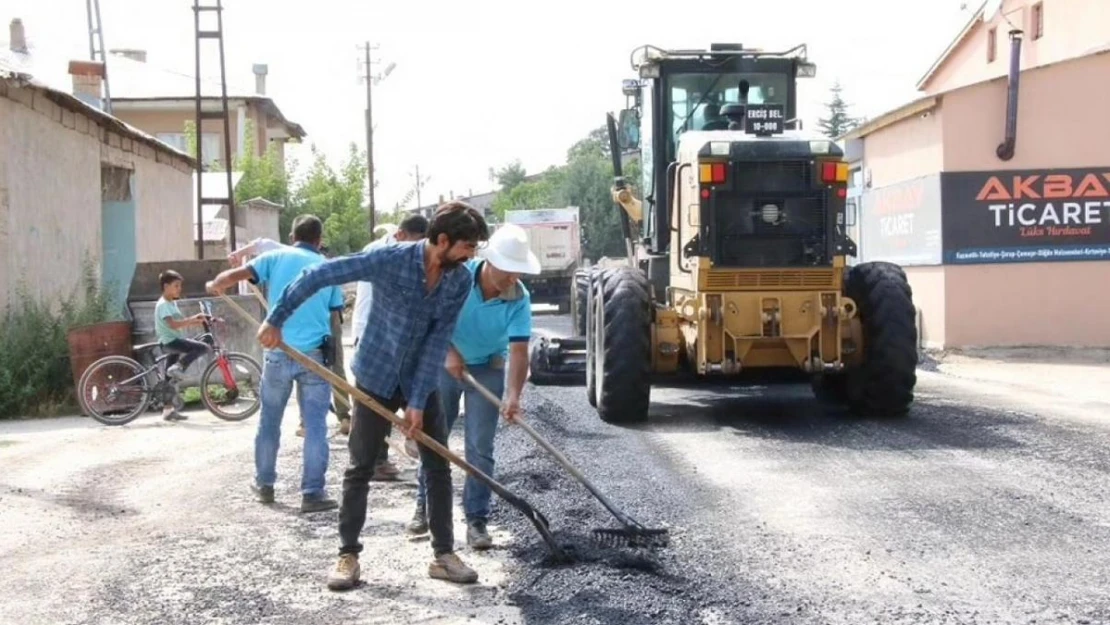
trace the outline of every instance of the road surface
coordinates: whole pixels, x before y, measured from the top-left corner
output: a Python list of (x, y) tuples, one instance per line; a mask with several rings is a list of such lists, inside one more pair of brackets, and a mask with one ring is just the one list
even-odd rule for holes
[[(516, 427), (499, 433), (497, 478), (547, 516), (560, 542), (573, 548), (571, 564), (553, 564), (533, 527), (516, 511), (498, 500), (491, 529), (503, 548), (479, 555), (466, 548), (455, 508), (460, 553), (483, 576), (478, 585), (460, 587), (427, 578), (428, 542), (408, 540), (402, 529), (411, 511), (412, 483), (373, 485), (360, 589), (330, 594), (323, 585), (337, 546), (334, 512), (305, 517), (296, 513), (300, 439), (293, 437), (296, 408), (287, 411), (279, 469), (278, 507), (255, 505), (248, 490), (255, 419), (232, 425), (196, 411), (184, 424), (163, 424), (155, 414), (121, 428), (105, 428), (80, 418), (0, 424), (0, 623), (275, 623), (831, 623), (1109, 623), (1110, 613), (1110, 385), (1106, 363), (1042, 365), (952, 359), (921, 370), (917, 405), (908, 420), (864, 421), (824, 409), (812, 400), (807, 386), (655, 388), (650, 423), (632, 428), (602, 424), (586, 402), (583, 387), (529, 387), (526, 405), (531, 423), (576, 462), (615, 504), (646, 525), (670, 527), (670, 546), (652, 553), (591, 543), (590, 528), (615, 525), (611, 516)], [(336, 490), (346, 459), (342, 437), (333, 439), (329, 485)], [(566, 317), (542, 317), (539, 331), (566, 332)], [(451, 445), (462, 450), (458, 428)]]

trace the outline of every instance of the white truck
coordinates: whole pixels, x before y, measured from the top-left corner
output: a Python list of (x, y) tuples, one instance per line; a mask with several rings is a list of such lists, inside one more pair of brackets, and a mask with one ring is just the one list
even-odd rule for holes
[(579, 213), (578, 207), (506, 211), (505, 222), (520, 226), (527, 231), (531, 248), (541, 262), (542, 273), (534, 276), (521, 276), (530, 293), (533, 303), (552, 304), (557, 306), (560, 314), (569, 313), (575, 272), (579, 264), (581, 251)]

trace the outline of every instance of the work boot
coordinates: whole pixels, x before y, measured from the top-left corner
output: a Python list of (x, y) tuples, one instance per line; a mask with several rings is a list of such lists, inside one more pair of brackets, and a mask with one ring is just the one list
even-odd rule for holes
[(360, 570), (359, 559), (357, 554), (350, 553), (341, 555), (335, 567), (329, 574), (327, 582), (327, 587), (331, 590), (347, 590), (352, 588), (358, 583), (360, 576)]
[(407, 530), (410, 534), (419, 535), (426, 533), (429, 529), (428, 524), (425, 504), (422, 502), (417, 504), (416, 509), (412, 518), (407, 526)]
[(468, 522), (467, 534), (466, 535), (468, 545), (474, 549), (479, 550), (485, 550), (491, 548), (493, 544), (492, 540), (487, 531), (485, 520), (476, 519)]
[(375, 481), (396, 481), (401, 471), (396, 466), (387, 460), (376, 463), (374, 473), (371, 479)]
[(318, 495), (306, 495), (302, 496), (302, 501), (300, 509), (302, 513), (312, 513), (326, 511), (338, 508), (338, 502), (322, 494)]
[(461, 584), (475, 583), (478, 579), (478, 573), (469, 567), (453, 552), (449, 552), (437, 556), (429, 566), (429, 576), (436, 579), (441, 579)]
[(274, 503), (275, 499), (274, 486), (260, 486), (256, 484), (252, 484), (251, 488), (260, 503), (266, 504), (270, 504)]

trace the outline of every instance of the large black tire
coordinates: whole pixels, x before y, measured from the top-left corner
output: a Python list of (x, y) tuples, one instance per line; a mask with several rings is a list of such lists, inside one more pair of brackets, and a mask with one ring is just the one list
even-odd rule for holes
[(597, 348), (593, 337), (596, 332), (597, 325), (595, 321), (597, 308), (596, 301), (601, 298), (599, 284), (604, 278), (605, 271), (599, 268), (591, 268), (588, 279), (586, 298), (582, 300), (586, 318), (584, 332), (586, 338), (587, 352), (586, 375), (586, 389), (587, 399), (592, 407), (597, 408), (596, 381), (596, 356)]
[(606, 271), (599, 281), (598, 295), (594, 299), (594, 379), (597, 409), (601, 419), (608, 423), (631, 423), (647, 420), (650, 401), (651, 357), (651, 314), (650, 286), (645, 275), (638, 268), (620, 267)]
[[(846, 295), (857, 304), (863, 335), (863, 364), (849, 373), (843, 383), (847, 402), (853, 412), (865, 417), (900, 417), (906, 415), (913, 401), (918, 360), (916, 314), (911, 288), (903, 270), (896, 265), (884, 262), (869, 262), (853, 266), (848, 273), (845, 286)], [(838, 381), (830, 379), (831, 385), (827, 390), (836, 394)]]
[(588, 293), (592, 274), (596, 274), (596, 266), (589, 269), (580, 269), (575, 271), (572, 287), (573, 293), (572, 319), (574, 336), (585, 336), (586, 328)]

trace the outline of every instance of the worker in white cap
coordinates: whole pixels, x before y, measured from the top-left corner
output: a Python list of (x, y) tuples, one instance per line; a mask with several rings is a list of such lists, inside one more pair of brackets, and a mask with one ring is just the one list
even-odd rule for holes
[[(459, 316), (440, 382), (439, 391), (449, 432), (458, 416), (460, 401), (465, 395), (465, 456), (467, 461), (491, 477), (494, 469), (494, 440), (497, 429), (499, 409), (462, 379), (464, 369), (503, 401), (501, 413), (509, 422), (520, 418), (522, 392), (528, 376), (529, 348), (532, 325), (531, 302), (529, 292), (519, 279), (521, 274), (540, 274), (540, 261), (531, 250), (525, 230), (515, 224), (506, 224), (497, 229), (488, 242), (466, 266), (474, 275), (474, 284)], [(488, 549), (493, 545), (487, 529), (492, 494), (488, 486), (468, 475), (463, 489), (463, 506), (467, 522), (467, 544), (476, 549)], [(414, 535), (428, 531), (423, 470), (419, 473), (416, 511), (408, 529)]]

